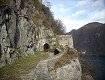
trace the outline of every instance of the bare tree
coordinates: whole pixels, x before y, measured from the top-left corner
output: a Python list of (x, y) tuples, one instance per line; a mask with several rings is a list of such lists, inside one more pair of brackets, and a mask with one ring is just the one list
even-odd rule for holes
[(65, 27), (61, 20), (54, 20), (53, 24), (52, 24), (54, 32), (58, 35), (66, 33), (65, 32)]

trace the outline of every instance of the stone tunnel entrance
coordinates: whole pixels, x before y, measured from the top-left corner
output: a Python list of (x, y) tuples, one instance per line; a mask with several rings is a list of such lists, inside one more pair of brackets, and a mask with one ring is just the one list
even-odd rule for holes
[(47, 51), (50, 47), (48, 43), (45, 43), (44, 46), (44, 51)]
[(54, 55), (56, 55), (60, 53), (59, 50), (55, 48), (54, 51)]

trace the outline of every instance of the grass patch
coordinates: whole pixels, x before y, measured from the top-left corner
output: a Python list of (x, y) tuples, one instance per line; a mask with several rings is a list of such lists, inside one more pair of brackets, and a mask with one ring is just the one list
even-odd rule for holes
[(59, 59), (55, 64), (54, 68), (56, 69), (61, 67), (65, 65), (70, 63), (70, 60), (76, 58), (77, 56), (76, 52), (74, 51), (76, 50), (71, 49), (69, 51), (68, 49), (60, 59), (59, 57)]
[(47, 53), (43, 54), (42, 54), (38, 52), (33, 55), (30, 55), (26, 57), (20, 59), (16, 61), (12, 64), (8, 64), (5, 66), (1, 68), (0, 69), (0, 80), (21, 80), (20, 77), (21, 75), (29, 73), (29, 71), (34, 69), (40, 60), (42, 60), (48, 57), (48, 54)]

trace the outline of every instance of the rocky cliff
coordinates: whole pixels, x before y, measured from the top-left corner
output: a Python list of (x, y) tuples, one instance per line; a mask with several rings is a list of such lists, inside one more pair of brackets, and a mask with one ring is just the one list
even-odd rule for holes
[(96, 54), (105, 55), (104, 52), (105, 54), (105, 48), (104, 50), (105, 46), (105, 24), (100, 23), (96, 22), (92, 22), (94, 23), (90, 23), (85, 25), (79, 29), (77, 30), (73, 30), (69, 33), (67, 34), (71, 34), (73, 37), (74, 47), (80, 52), (86, 53), (89, 54)]
[[(12, 62), (17, 59), (18, 59), (23, 56), (27, 55), (32, 54), (36, 51), (42, 51), (43, 49), (43, 45), (47, 43), (51, 46), (50, 47), (51, 49), (53, 45), (56, 44), (56, 38), (54, 36), (53, 30), (51, 26), (52, 26), (51, 22), (53, 19), (53, 18), (50, 12), (49, 8), (43, 5), (40, 0), (8, 0), (0, 0), (0, 8), (0, 67), (4, 66), (4, 65)], [(6, 2), (7, 1), (7, 4)]]
[[(82, 73), (81, 68), (81, 64), (80, 66), (79, 60), (77, 56), (77, 52), (74, 51), (76, 50), (72, 50), (73, 46), (73, 43), (72, 36), (68, 35), (62, 35), (56, 36), (55, 34), (59, 32), (62, 33), (59, 26), (57, 26), (57, 30), (59, 31), (55, 31), (56, 29), (56, 23), (54, 23), (54, 19), (50, 10), (49, 9), (49, 8), (42, 4), (42, 0), (0, 0), (0, 67), (4, 66), (13, 62), (16, 60), (28, 55), (33, 54), (34, 54), (35, 51), (42, 51), (48, 49), (53, 49), (57, 50), (58, 53), (55, 52), (56, 54), (48, 52), (49, 53), (49, 57), (47, 59), (40, 61), (37, 65), (35, 69), (35, 71), (31, 70), (33, 72), (28, 74), (28, 77), (24, 78), (22, 74), (19, 73), (18, 78), (22, 80), (81, 80)], [(4, 74), (2, 74), (7, 76), (4, 78), (5, 76), (4, 76), (0, 79), (9, 79), (12, 77), (5, 74), (4, 70), (3, 69)], [(59, 51), (56, 49), (54, 48), (61, 48), (61, 47), (65, 49), (65, 52)], [(14, 77), (13, 78), (17, 77), (15, 72), (13, 71), (12, 73)], [(10, 70), (13, 69), (15, 68), (11, 68)], [(8, 68), (6, 71), (7, 71), (8, 74)], [(18, 71), (17, 69), (16, 73)], [(31, 77), (30, 75), (31, 73)]]

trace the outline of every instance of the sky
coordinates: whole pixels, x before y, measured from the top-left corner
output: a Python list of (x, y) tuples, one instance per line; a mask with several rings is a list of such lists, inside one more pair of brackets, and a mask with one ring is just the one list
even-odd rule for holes
[(72, 30), (73, 29), (77, 29), (91, 22), (96, 22), (105, 23), (105, 0), (44, 0), (51, 3), (51, 10), (53, 14), (55, 19), (60, 19), (62, 21), (66, 28), (66, 32), (68, 32)]

